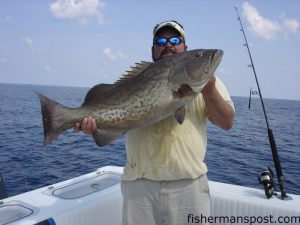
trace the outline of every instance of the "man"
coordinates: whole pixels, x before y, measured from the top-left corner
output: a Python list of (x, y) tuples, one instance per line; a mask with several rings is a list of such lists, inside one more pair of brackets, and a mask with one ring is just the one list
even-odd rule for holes
[[(208, 182), (206, 177), (207, 167), (203, 161), (205, 155), (207, 142), (206, 131), (207, 118), (214, 124), (222, 129), (227, 130), (232, 127), (234, 114), (233, 103), (223, 83), (213, 75), (201, 93), (188, 106), (185, 121), (180, 125), (171, 117), (149, 126), (129, 131), (126, 137), (127, 164), (125, 168), (121, 186), (123, 197), (123, 224), (142, 224), (153, 225), (162, 224), (171, 225), (192, 223), (191, 215), (201, 217), (210, 215), (210, 203)], [(152, 55), (153, 61), (187, 50), (185, 30), (177, 21), (166, 21), (155, 26), (153, 33)], [(91, 118), (85, 118), (81, 125), (81, 131), (90, 134), (97, 132), (95, 121)], [(75, 130), (80, 131), (80, 124), (75, 124)]]

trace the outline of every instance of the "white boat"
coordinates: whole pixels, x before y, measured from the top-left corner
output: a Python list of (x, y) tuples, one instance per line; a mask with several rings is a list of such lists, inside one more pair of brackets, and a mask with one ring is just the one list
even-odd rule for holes
[[(35, 190), (1, 200), (0, 205), (0, 224), (19, 225), (116, 225), (121, 224), (122, 216), (122, 197), (120, 189), (120, 184), (123, 167), (117, 167), (109, 166), (101, 168), (94, 172)], [(288, 197), (282, 200), (274, 196), (268, 200), (264, 194), (264, 190), (235, 185), (209, 181), (210, 192), (211, 196), (211, 216), (208, 218), (202, 218), (202, 221), (207, 220), (208, 224), (271, 224), (275, 223), (280, 224), (300, 224), (300, 195), (289, 194)], [(193, 215), (191, 214), (186, 217), (190, 224), (199, 224), (201, 219), (201, 215)]]

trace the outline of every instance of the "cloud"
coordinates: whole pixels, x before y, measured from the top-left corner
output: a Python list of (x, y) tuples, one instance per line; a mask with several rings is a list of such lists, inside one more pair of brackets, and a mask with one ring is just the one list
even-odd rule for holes
[(297, 33), (299, 29), (299, 23), (298, 21), (294, 19), (284, 18), (283, 20), (283, 24), (287, 31), (293, 33)]
[(5, 58), (0, 57), (0, 63), (3, 63), (4, 64), (8, 62), (9, 61)]
[(114, 51), (109, 47), (105, 47), (107, 48), (104, 48), (102, 52), (104, 52), (102, 53), (110, 59), (113, 60), (118, 60), (124, 58), (125, 58), (125, 54), (121, 53), (123, 52), (118, 51)]
[(78, 21), (82, 24), (86, 24), (88, 22), (88, 18), (90, 18), (95, 17), (99, 24), (103, 23), (104, 19), (102, 12), (103, 9), (105, 5), (104, 0), (56, 0), (55, 2), (50, 5), (50, 10), (52, 14), (55, 18), (62, 19), (73, 19), (80, 20)]
[(53, 71), (51, 67), (52, 66), (46, 65), (44, 67), (47, 72), (52, 72)]
[(33, 42), (31, 38), (29, 37), (25, 37), (21, 39), (23, 40), (22, 41), (29, 46), (32, 46), (33, 44)]
[(33, 42), (31, 38), (29, 37), (24, 37), (20, 40), (26, 45), (27, 45), (31, 52), (32, 50), (33, 52)]
[(291, 19), (286, 17), (285, 14), (284, 12), (281, 16), (283, 32), (284, 38), (288, 41), (291, 35), (295, 35), (299, 37), (300, 37), (299, 26), (300, 28), (299, 22), (295, 19)]
[(34, 45), (33, 41), (31, 37), (24, 37), (20, 40), (29, 48), (29, 50), (32, 52), (41, 54), (45, 52), (45, 49), (43, 48), (39, 48), (35, 46)]
[(243, 12), (247, 20), (250, 24), (251, 25), (250, 30), (257, 35), (267, 40), (271, 40), (275, 38), (277, 34), (281, 31), (281, 27), (280, 26), (277, 22), (263, 17), (254, 6), (250, 5), (248, 2), (244, 2), (243, 5)]
[(11, 16), (5, 16), (5, 17), (0, 19), (1, 23), (7, 24), (12, 23), (13, 20)]
[(258, 36), (263, 38), (268, 41), (270, 40), (274, 40), (280, 33), (285, 38), (287, 38), (291, 35), (297, 35), (300, 37), (299, 31), (300, 29), (300, 22), (295, 19), (288, 18), (285, 14), (286, 13), (282, 13), (279, 17), (279, 22), (270, 20), (270, 19), (263, 17), (255, 7), (251, 5), (250, 5), (247, 1), (243, 3), (243, 13), (245, 16), (250, 25), (250, 29), (252, 32)]
[(218, 73), (221, 75), (228, 75), (232, 73), (228, 70), (223, 68), (224, 67), (219, 67), (218, 69)]

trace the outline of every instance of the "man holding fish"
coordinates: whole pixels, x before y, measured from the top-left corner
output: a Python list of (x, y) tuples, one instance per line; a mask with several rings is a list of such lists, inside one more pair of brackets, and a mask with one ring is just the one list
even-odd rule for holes
[[(173, 116), (169, 116), (155, 123), (142, 127), (130, 130), (126, 134), (126, 143), (127, 163), (125, 167), (121, 186), (123, 197), (123, 224), (145, 224), (152, 225), (164, 224), (168, 225), (183, 224), (191, 224), (187, 215), (202, 216), (210, 216), (210, 200), (207, 176), (207, 167), (203, 161), (205, 156), (207, 143), (206, 128), (207, 118), (214, 124), (224, 130), (228, 130), (233, 126), (234, 110), (233, 103), (223, 83), (212, 73), (202, 91), (185, 106), (178, 109)], [(186, 36), (182, 25), (173, 20), (163, 22), (155, 26), (153, 33), (152, 57), (154, 62), (158, 62), (176, 54), (187, 51)], [(103, 135), (99, 133), (95, 119), (88, 117), (83, 119), (82, 123), (76, 123), (75, 130), (82, 131), (87, 134), (92, 134), (96, 142)], [(175, 96), (188, 95), (193, 87), (181, 84)], [(186, 74), (186, 66), (182, 72)]]

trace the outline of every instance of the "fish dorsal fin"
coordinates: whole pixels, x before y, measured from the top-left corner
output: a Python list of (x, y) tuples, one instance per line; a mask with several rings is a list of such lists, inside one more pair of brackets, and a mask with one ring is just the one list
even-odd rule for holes
[(85, 99), (82, 105), (83, 106), (91, 105), (92, 104), (99, 103), (103, 100), (101, 99), (105, 99), (105, 96), (109, 96), (108, 95), (112, 89), (113, 89), (115, 85), (113, 84), (102, 84), (104, 83), (96, 85), (89, 90), (85, 97)]
[(121, 78), (113, 84), (99, 84), (95, 86), (89, 90), (82, 105), (83, 106), (85, 106), (97, 103), (101, 103), (106, 97), (107, 96), (109, 96), (110, 91), (116, 86), (122, 83), (139, 74), (149, 66), (153, 63), (151, 62), (142, 61), (138, 63), (135, 63), (135, 66), (131, 67), (131, 70), (125, 72), (128, 72), (122, 76), (124, 77)]
[(142, 61), (138, 63), (135, 63), (135, 66), (131, 67), (131, 69), (127, 71), (126, 72), (120, 79), (115, 82), (115, 85), (117, 85), (121, 84), (135, 76), (139, 74), (149, 66), (154, 63), (150, 62)]

